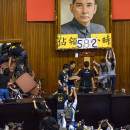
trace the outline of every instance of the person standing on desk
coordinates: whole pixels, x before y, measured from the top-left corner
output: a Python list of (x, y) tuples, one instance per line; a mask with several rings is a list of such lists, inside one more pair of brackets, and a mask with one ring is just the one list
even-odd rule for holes
[(71, 90), (71, 88), (75, 87), (74, 79), (75, 80), (77, 80), (78, 76), (77, 76), (79, 72), (81, 69), (80, 69), (75, 73), (74, 74), (74, 70), (76, 66), (76, 62), (74, 61), (70, 61), (70, 67), (68, 72), (67, 72), (69, 77), (68, 84), (69, 93)]
[(116, 61), (115, 54), (113, 48), (112, 49), (113, 57), (111, 57), (108, 61), (108, 54), (109, 54), (107, 50), (106, 57), (106, 62), (108, 69), (108, 88), (111, 88), (111, 84), (112, 84), (113, 92), (114, 94), (116, 90), (115, 86), (116, 80), (116, 71), (115, 73), (116, 65)]
[(84, 93), (88, 93), (94, 90), (95, 86), (93, 75), (92, 71), (88, 69), (89, 65), (89, 63), (90, 62), (86, 61), (85, 60), (84, 65), (85, 68), (80, 71), (78, 75), (78, 80), (81, 80), (80, 83), (81, 92)]
[(62, 25), (61, 26), (61, 34), (78, 34), (78, 37), (81, 38), (91, 38), (91, 34), (104, 33), (106, 33), (106, 31), (104, 27), (104, 26), (98, 24), (92, 23), (91, 22), (92, 18), (93, 19), (94, 14), (96, 14), (97, 8), (96, 0), (73, 0), (71, 6), (70, 4), (70, 9), (72, 13), (74, 16), (73, 20), (69, 22)]
[(58, 82), (59, 86), (62, 86), (64, 89), (64, 91), (69, 92), (67, 91), (68, 89), (68, 73), (67, 73), (69, 69), (69, 65), (68, 64), (64, 64), (63, 66), (63, 70), (59, 73)]
[(22, 75), (24, 72), (22, 68), (21, 69), (21, 65), (23, 62), (26, 67), (27, 74), (28, 72), (31, 76), (32, 74), (32, 73), (30, 69), (30, 67), (28, 63), (28, 55), (26, 50), (19, 46), (15, 44), (11, 46), (9, 50), (9, 69), (11, 64), (11, 58), (14, 57), (12, 56), (17, 57), (16, 68), (20, 73)]
[(94, 64), (98, 67), (99, 67), (100, 71), (99, 69), (99, 73), (98, 82), (99, 80), (98, 92), (101, 93), (108, 92), (109, 91), (108, 86), (108, 68), (106, 64), (106, 60), (105, 59), (101, 59), (101, 64), (96, 63), (96, 61), (93, 61)]

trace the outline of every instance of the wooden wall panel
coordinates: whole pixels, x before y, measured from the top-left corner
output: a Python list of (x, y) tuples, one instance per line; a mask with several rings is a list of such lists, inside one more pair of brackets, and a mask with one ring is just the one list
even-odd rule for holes
[[(23, 40), (24, 48), (28, 51), (29, 61), (32, 70), (34, 70), (38, 79), (43, 78), (44, 78), (44, 80), (42, 84), (42, 89), (45, 90), (50, 93), (56, 91), (58, 87), (57, 81), (59, 72), (62, 70), (62, 67), (64, 63), (68, 63), (72, 60), (75, 60), (77, 62), (77, 66), (80, 64), (76, 58), (74, 56), (75, 51), (56, 51), (55, 40), (55, 35), (57, 31), (56, 29), (55, 31), (55, 22), (27, 22), (26, 19), (26, 0), (0, 0), (0, 40), (7, 39), (21, 39)], [(113, 22), (113, 39), (114, 43), (113, 46), (114, 46), (117, 58), (117, 89), (126, 88), (130, 91), (129, 86), (130, 83), (129, 78), (130, 74), (129, 63), (130, 61), (129, 56), (130, 50), (129, 52), (130, 47), (129, 43), (130, 39), (129, 37), (130, 27), (130, 22), (128, 21), (124, 21), (120, 22)], [(104, 58), (105, 54), (105, 50), (96, 50), (95, 53), (96, 54), (95, 59), (99, 62), (101, 58)]]
[(117, 60), (117, 66), (116, 70), (117, 76), (117, 83), (116, 85), (118, 89), (122, 89), (123, 88), (127, 89), (127, 91), (130, 91), (130, 79), (129, 81), (130, 73), (130, 35), (129, 37), (130, 29), (130, 21), (113, 21), (113, 25), (111, 26), (113, 26), (112, 30), (113, 34), (113, 46), (116, 54)]

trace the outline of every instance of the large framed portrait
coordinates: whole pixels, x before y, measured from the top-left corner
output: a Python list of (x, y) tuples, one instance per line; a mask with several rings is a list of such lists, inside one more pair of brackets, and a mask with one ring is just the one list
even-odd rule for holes
[(112, 22), (111, 15), (111, 0), (57, 0), (57, 8), (56, 6), (57, 18), (56, 25), (58, 32), (57, 30), (57, 34), (78, 34), (78, 38), (91, 38), (92, 34), (100, 34), (111, 33), (111, 20)]
[[(110, 27), (111, 15), (111, 2), (110, 0), (61, 0), (57, 0), (57, 8), (56, 6), (58, 20), (57, 21), (58, 33), (61, 33), (62, 31), (62, 27), (65, 28), (63, 25), (68, 24), (66, 23), (72, 22), (75, 17), (76, 21), (73, 21), (78, 23), (80, 23), (82, 25), (86, 18), (86, 22), (88, 20), (88, 24), (89, 22), (89, 21), (94, 24), (103, 26), (105, 29), (106, 33), (112, 32), (111, 31)], [(88, 3), (88, 5), (86, 5), (86, 7), (83, 6)], [(89, 18), (87, 19), (87, 15), (91, 18)], [(77, 12), (79, 13), (79, 16), (75, 16), (78, 15)], [(94, 11), (94, 5), (95, 7), (96, 8)], [(91, 11), (93, 11), (92, 15), (91, 12)], [(96, 2), (93, 4), (94, 1)], [(83, 17), (81, 16), (84, 15)], [(73, 27), (73, 22), (72, 25)], [(86, 1), (86, 3), (84, 2)], [(84, 9), (84, 13), (83, 11)], [(73, 3), (74, 2), (76, 3)], [(80, 17), (82, 18), (79, 18)]]

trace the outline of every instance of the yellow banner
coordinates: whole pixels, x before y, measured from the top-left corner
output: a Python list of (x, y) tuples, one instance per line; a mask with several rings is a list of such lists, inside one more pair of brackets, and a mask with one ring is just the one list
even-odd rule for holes
[(78, 34), (58, 34), (57, 39), (57, 49), (76, 49), (76, 41), (78, 37)]
[(91, 34), (91, 38), (97, 38), (98, 48), (112, 48), (112, 40), (111, 33), (107, 33), (103, 34)]

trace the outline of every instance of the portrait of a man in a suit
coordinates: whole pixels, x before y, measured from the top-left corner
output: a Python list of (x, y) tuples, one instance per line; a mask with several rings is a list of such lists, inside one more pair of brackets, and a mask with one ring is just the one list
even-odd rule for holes
[(98, 6), (96, 2), (98, 0), (72, 0), (72, 3), (70, 5), (70, 10), (73, 15), (73, 19), (70, 21), (61, 25), (61, 34), (78, 34), (78, 37), (81, 38), (90, 38), (91, 36), (91, 34), (102, 33), (106, 33), (105, 27), (103, 25), (94, 23), (91, 22), (93, 18), (97, 11)]

